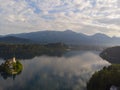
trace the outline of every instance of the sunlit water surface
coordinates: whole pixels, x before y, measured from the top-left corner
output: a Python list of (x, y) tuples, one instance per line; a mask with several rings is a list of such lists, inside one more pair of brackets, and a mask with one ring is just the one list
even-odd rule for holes
[[(74, 52), (69, 52), (64, 55), (61, 57), (54, 57), (44, 56), (36, 57), (32, 59), (25, 60), (21, 60), (22, 65), (23, 63), (24, 68), (21, 74), (17, 75), (13, 81), (13, 77), (9, 77), (5, 79), (4, 80), (2, 76), (0, 76), (0, 90), (86, 90), (86, 83), (87, 83), (94, 72), (99, 70), (106, 66), (110, 65), (108, 62), (100, 58), (98, 54), (99, 54), (99, 52), (85, 51), (72, 51)], [(4, 62), (3, 61), (1, 58), (0, 63)]]

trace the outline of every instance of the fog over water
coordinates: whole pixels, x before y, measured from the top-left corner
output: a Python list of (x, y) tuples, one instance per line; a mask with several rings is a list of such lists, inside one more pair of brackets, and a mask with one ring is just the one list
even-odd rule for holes
[(92, 52), (87, 52), (87, 51), (83, 53), (82, 53), (75, 55), (69, 56), (70, 55), (66, 54), (68, 56), (59, 57), (54, 57), (44, 56), (36, 57), (32, 59), (28, 60), (23, 60), (21, 61), (24, 67), (24, 68), (21, 74), (16, 76), (15, 80), (12, 80), (12, 78), (7, 78), (5, 81), (1, 76), (0, 79), (0, 90), (85, 90), (86, 84), (87, 83), (94, 72), (101, 69), (105, 66), (111, 65), (108, 62), (100, 58), (99, 55), (96, 54)]

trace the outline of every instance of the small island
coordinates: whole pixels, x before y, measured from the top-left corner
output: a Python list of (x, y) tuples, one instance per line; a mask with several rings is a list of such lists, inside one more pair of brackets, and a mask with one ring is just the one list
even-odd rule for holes
[(6, 63), (2, 63), (0, 66), (0, 72), (2, 72), (3, 74), (3, 72), (10, 75), (14, 75), (18, 74), (22, 71), (23, 67), (21, 63), (17, 60), (16, 60), (14, 56), (12, 59), (9, 59), (4, 62)]

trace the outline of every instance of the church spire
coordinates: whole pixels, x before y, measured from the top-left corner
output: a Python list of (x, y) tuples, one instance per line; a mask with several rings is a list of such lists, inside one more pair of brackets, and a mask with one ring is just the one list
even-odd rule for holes
[(13, 58), (13, 62), (16, 63), (16, 60), (14, 56)]

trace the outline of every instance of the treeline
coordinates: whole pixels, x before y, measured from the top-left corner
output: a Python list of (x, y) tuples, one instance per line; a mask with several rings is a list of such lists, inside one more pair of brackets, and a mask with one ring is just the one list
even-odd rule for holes
[(68, 46), (62, 43), (57, 43), (44, 45), (36, 44), (7, 44), (3, 43), (1, 44), (0, 45), (0, 57), (5, 59), (12, 58), (14, 56), (19, 59), (23, 59), (32, 58), (36, 56), (45, 55), (56, 56), (60, 56), (65, 52), (68, 47)]
[(96, 71), (90, 80), (87, 85), (87, 90), (110, 90), (110, 89), (113, 85), (117, 87), (118, 89), (116, 90), (119, 90), (120, 88), (120, 64), (114, 64), (108, 67), (105, 67), (101, 70), (97, 72)]

